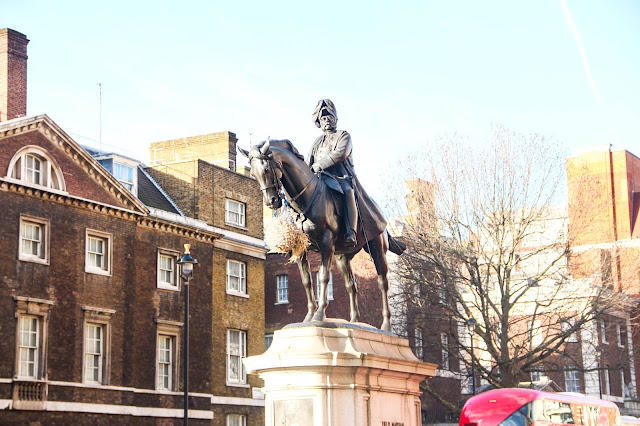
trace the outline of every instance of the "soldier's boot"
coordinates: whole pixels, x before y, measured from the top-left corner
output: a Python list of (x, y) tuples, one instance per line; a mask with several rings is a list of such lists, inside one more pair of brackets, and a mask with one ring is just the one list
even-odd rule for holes
[(357, 231), (358, 212), (353, 188), (345, 191), (344, 199), (345, 203), (345, 229), (346, 227), (345, 244), (348, 247), (355, 247), (357, 244), (356, 229)]

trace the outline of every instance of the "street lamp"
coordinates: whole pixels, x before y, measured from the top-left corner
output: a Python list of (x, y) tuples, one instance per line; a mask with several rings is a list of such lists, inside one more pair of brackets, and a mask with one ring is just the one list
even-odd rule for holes
[(596, 371), (598, 375), (599, 394), (599, 398), (602, 399), (602, 388), (601, 377), (601, 373), (600, 369), (602, 352), (602, 348), (598, 347), (595, 349), (596, 355), (597, 367)]
[(475, 372), (475, 365), (473, 340), (475, 330), (477, 325), (477, 321), (473, 318), (469, 318), (465, 323), (469, 333), (470, 339), (471, 366), (472, 395), (476, 395)]
[(177, 262), (180, 267), (180, 277), (184, 280), (185, 286), (185, 317), (184, 321), (185, 325), (184, 334), (184, 363), (183, 367), (184, 377), (184, 425), (188, 426), (188, 366), (189, 344), (188, 340), (189, 332), (189, 283), (193, 276), (193, 265), (199, 263), (190, 255), (190, 244), (184, 244), (185, 253)]

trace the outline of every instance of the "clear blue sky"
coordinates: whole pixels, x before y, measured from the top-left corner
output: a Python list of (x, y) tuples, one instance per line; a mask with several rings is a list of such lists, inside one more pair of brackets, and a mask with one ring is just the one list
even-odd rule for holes
[(236, 133), (243, 145), (269, 137), (291, 139), (305, 155), (319, 131), (310, 120), (317, 99), (330, 98), (336, 103), (339, 117), (338, 127), (352, 133), (356, 168), (367, 190), (375, 195), (381, 181), (376, 166), (388, 167), (436, 137), (457, 132), (474, 138), (487, 133), (494, 122), (522, 132), (536, 131), (555, 138), (570, 152), (585, 146), (613, 143), (614, 149), (627, 149), (640, 156), (640, 1), (566, 0), (566, 9), (561, 0), (515, 1), (324, 1), (244, 1), (124, 2), (0, 0), (0, 28), (8, 27), (24, 33), (31, 41), (28, 47), (28, 115), (46, 113), (80, 143), (97, 146), (98, 124), (98, 82), (103, 85), (102, 122), (103, 146), (147, 162), (149, 142), (226, 130)]

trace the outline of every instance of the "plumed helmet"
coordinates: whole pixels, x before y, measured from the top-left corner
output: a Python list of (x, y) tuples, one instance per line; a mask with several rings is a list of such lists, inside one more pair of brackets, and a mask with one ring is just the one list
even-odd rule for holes
[(321, 126), (319, 120), (321, 116), (323, 111), (327, 111), (329, 113), (334, 117), (337, 123), (337, 113), (336, 108), (334, 104), (331, 100), (327, 99), (321, 99), (317, 104), (313, 113), (312, 118), (317, 128)]

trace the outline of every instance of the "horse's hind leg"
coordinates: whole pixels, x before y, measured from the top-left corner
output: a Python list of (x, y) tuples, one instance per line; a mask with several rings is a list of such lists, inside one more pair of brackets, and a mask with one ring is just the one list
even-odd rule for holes
[(307, 307), (308, 311), (303, 321), (303, 322), (307, 322), (311, 321), (311, 319), (317, 307), (316, 306), (311, 277), (310, 269), (309, 264), (306, 253), (304, 253), (297, 262), (301, 278), (302, 283), (304, 287), (307, 300)]
[(358, 322), (359, 318), (359, 313), (357, 297), (357, 284), (350, 265), (351, 258), (343, 254), (335, 255), (337, 266), (344, 278), (345, 286), (349, 297), (350, 307), (350, 322)]
[(388, 249), (387, 241), (384, 233), (369, 242), (370, 254), (373, 260), (378, 276), (377, 280), (379, 289), (381, 293), (382, 303), (382, 313), (383, 321), (380, 329), (386, 331), (391, 331), (391, 315), (389, 307), (388, 294), (389, 285), (388, 278), (388, 265), (386, 257), (386, 253)]

